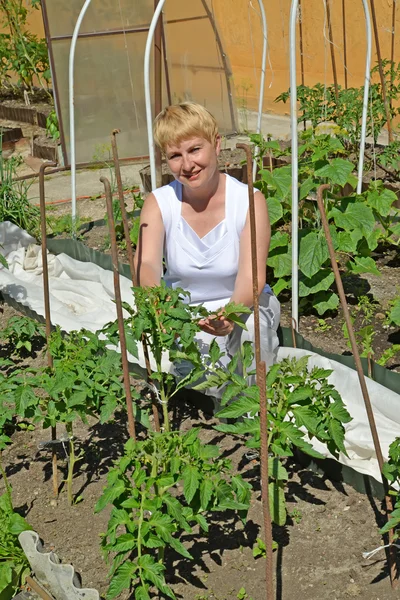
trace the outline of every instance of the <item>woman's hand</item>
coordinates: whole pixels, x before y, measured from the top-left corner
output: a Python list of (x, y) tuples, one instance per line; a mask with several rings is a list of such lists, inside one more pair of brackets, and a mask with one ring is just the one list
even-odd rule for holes
[(234, 327), (234, 323), (228, 319), (225, 318), (223, 314), (219, 313), (216, 315), (211, 315), (205, 319), (201, 319), (198, 324), (203, 331), (212, 335), (217, 336), (225, 336), (229, 335), (232, 331)]

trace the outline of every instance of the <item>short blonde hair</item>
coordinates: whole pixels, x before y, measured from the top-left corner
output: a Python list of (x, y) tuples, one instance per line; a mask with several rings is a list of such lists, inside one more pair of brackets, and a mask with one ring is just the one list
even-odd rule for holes
[(205, 108), (201, 105), (193, 102), (184, 102), (179, 104), (166, 107), (156, 118), (153, 125), (155, 143), (164, 151), (168, 145), (174, 144), (175, 145), (193, 137), (201, 137), (213, 144), (218, 136), (218, 126), (216, 121), (212, 114)]

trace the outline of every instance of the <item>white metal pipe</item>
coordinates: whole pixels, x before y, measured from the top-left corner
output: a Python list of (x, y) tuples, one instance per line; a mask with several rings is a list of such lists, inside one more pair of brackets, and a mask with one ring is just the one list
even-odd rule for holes
[(144, 59), (144, 86), (145, 98), (146, 116), (148, 137), (149, 155), (150, 163), (151, 185), (153, 191), (156, 187), (156, 175), (155, 152), (153, 132), (153, 123), (151, 99), (150, 76), (150, 64), (151, 52), (153, 45), (153, 39), (158, 20), (166, 0), (159, 0), (150, 25), (146, 43)]
[[(263, 0), (258, 0), (261, 15), (263, 34), (263, 48), (261, 70), (260, 88), (259, 99), (258, 111), (257, 128), (257, 133), (261, 135), (262, 129), (262, 120), (264, 96), (266, 73), (266, 67), (268, 47), (268, 35), (267, 22), (266, 15), (264, 7)], [(255, 180), (257, 172), (257, 162), (255, 158), (253, 165), (253, 180)], [(258, 154), (258, 149), (256, 149), (256, 154)]]
[(372, 34), (371, 17), (367, 0), (362, 0), (365, 15), (366, 25), (367, 50), (366, 57), (366, 67), (364, 89), (362, 123), (360, 145), (360, 150), (358, 170), (358, 175), (357, 194), (361, 194), (362, 190), (363, 169), (364, 163), (364, 155), (366, 140), (367, 121), (369, 100), (370, 77), (372, 50)]
[(71, 42), (69, 58), (69, 108), (70, 130), (70, 154), (71, 176), (71, 188), (72, 210), (72, 228), (73, 238), (76, 234), (75, 228), (76, 222), (76, 166), (75, 143), (75, 123), (74, 100), (74, 67), (75, 51), (77, 40), (82, 22), (86, 12), (92, 0), (86, 0), (81, 10), (76, 23)]
[(292, 158), (292, 316), (296, 330), (298, 329), (299, 276), (298, 253), (298, 145), (297, 92), (297, 75), (296, 36), (296, 22), (298, 6), (298, 0), (292, 0), (290, 16), (289, 41), (290, 47), (290, 96), (291, 118)]

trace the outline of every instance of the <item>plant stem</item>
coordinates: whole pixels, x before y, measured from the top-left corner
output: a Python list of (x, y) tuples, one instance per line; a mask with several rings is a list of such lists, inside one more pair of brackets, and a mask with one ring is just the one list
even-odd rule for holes
[(67, 487), (68, 504), (72, 507), (74, 498), (73, 497), (72, 485), (73, 479), (73, 474), (74, 468), (76, 461), (75, 454), (75, 450), (73, 440), (73, 435), (72, 424), (68, 423), (70, 424), (66, 424), (66, 429), (68, 433), (69, 437), (69, 459), (68, 464)]
[[(164, 429), (166, 432), (170, 432), (170, 427), (168, 409), (168, 401), (164, 388), (162, 381), (160, 387), (160, 392), (162, 407), (164, 422)], [(161, 370), (160, 368), (159, 373)]]

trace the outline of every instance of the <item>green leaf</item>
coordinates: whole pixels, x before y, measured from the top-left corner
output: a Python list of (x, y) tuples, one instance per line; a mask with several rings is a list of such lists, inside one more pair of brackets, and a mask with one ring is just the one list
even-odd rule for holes
[(210, 345), (209, 350), (209, 356), (213, 364), (217, 363), (220, 358), (223, 354), (215, 338), (213, 340)]
[(180, 527), (188, 533), (192, 533), (192, 530), (184, 515), (183, 505), (180, 503), (178, 499), (173, 497), (168, 494), (164, 494), (162, 498), (163, 503), (167, 506), (167, 511), (170, 516), (178, 523)]
[(154, 535), (150, 534), (147, 539), (144, 543), (147, 548), (151, 548), (152, 549), (156, 548), (165, 547), (165, 542), (159, 538)]
[(140, 586), (135, 589), (135, 600), (150, 600), (150, 597), (148, 593), (147, 588), (143, 586)]
[(309, 433), (315, 435), (319, 422), (314, 413), (310, 407), (305, 407), (299, 406), (292, 408), (292, 411), (296, 421), (297, 427), (305, 427)]
[(335, 419), (331, 419), (328, 424), (328, 430), (336, 446), (341, 452), (347, 456), (347, 452), (344, 445), (344, 429), (341, 423)]
[(199, 450), (199, 455), (202, 460), (206, 461), (206, 460), (218, 457), (220, 453), (220, 451), (219, 447), (215, 445), (207, 444), (208, 445), (201, 446)]
[(199, 487), (199, 473), (197, 468), (190, 465), (187, 465), (182, 473), (184, 485), (184, 494), (186, 501), (190, 504), (195, 494)]
[(357, 252), (357, 245), (363, 236), (362, 232), (359, 230), (355, 230), (351, 231), (339, 231), (337, 235), (338, 247), (339, 252), (345, 252), (353, 254)]
[(274, 482), (270, 482), (268, 486), (271, 517), (271, 519), (276, 525), (280, 526), (284, 526), (286, 522), (286, 506), (284, 492), (283, 488), (278, 483)]
[(308, 278), (312, 278), (315, 274), (319, 272), (322, 266), (329, 257), (327, 245), (325, 239), (320, 236), (316, 232), (312, 231), (301, 238), (300, 242), (299, 263), (300, 271)]
[(278, 248), (270, 252), (268, 259), (268, 267), (271, 267), (273, 269), (275, 278), (282, 278), (291, 275), (292, 271), (292, 264), (291, 247), (291, 243), (287, 248), (283, 248), (284, 252), (280, 252), (281, 248)]
[(291, 171), (291, 167), (286, 166), (280, 167), (273, 170), (272, 174), (270, 174), (270, 179), (272, 186), (276, 188), (280, 200), (290, 196), (291, 190), (292, 180)]
[(269, 250), (270, 253), (274, 248), (287, 246), (289, 242), (289, 235), (286, 233), (282, 233), (281, 231), (277, 230), (272, 234), (271, 239)]
[(287, 280), (283, 279), (279, 279), (272, 287), (274, 293), (277, 297), (284, 289), (286, 289), (290, 287), (290, 282)]
[(313, 299), (313, 305), (316, 310), (320, 316), (324, 315), (326, 312), (336, 310), (339, 304), (339, 298), (337, 294), (333, 292), (318, 292)]
[(238, 399), (234, 401), (216, 414), (216, 418), (237, 418), (251, 412), (257, 412), (259, 409), (259, 402), (254, 400), (255, 399), (243, 396)]
[(381, 191), (372, 191), (367, 194), (367, 203), (381, 215), (385, 217), (389, 215), (391, 211), (393, 203), (398, 199), (394, 191), (385, 188)]
[(320, 291), (324, 291), (328, 290), (333, 283), (335, 279), (334, 275), (331, 270), (324, 269), (320, 269), (312, 278), (300, 277), (299, 284), (299, 296), (304, 297), (316, 293)]
[(24, 518), (17, 513), (13, 513), (10, 518), (9, 521), (8, 529), (11, 534), (17, 536), (22, 532), (28, 530), (32, 530), (32, 528)]
[(272, 225), (279, 221), (283, 216), (283, 210), (281, 202), (275, 197), (272, 196), (267, 198), (267, 202), (268, 212), (270, 223)]
[(330, 161), (330, 163), (319, 169), (315, 170), (315, 176), (329, 179), (333, 184), (337, 184), (343, 187), (347, 183), (348, 179), (354, 168), (353, 164), (346, 160), (339, 158), (335, 158)]
[(137, 543), (137, 536), (130, 533), (126, 533), (117, 537), (116, 541), (112, 546), (112, 552), (126, 552), (131, 550), (136, 547)]
[(325, 458), (324, 456), (315, 450), (313, 448), (310, 443), (306, 442), (303, 436), (304, 434), (300, 431), (291, 423), (284, 422), (280, 427), (283, 434), (285, 434), (291, 442), (301, 450), (307, 454), (313, 457), (322, 459)]
[(269, 477), (271, 477), (278, 481), (288, 481), (289, 477), (287, 470), (283, 466), (280, 461), (277, 457), (269, 457), (268, 461)]
[(146, 554), (137, 559), (138, 564), (142, 569), (142, 574), (157, 587), (159, 591), (166, 595), (174, 600), (176, 600), (175, 596), (171, 589), (166, 585), (163, 574), (165, 569), (163, 565), (156, 562), (153, 557), (148, 554)]
[(67, 404), (68, 408), (70, 408), (78, 406), (85, 406), (86, 401), (87, 397), (87, 392), (85, 391), (78, 391), (74, 393), (73, 393), (68, 400)]
[(314, 389), (310, 386), (306, 386), (304, 387), (300, 387), (289, 393), (287, 397), (288, 403), (290, 405), (300, 402), (304, 400), (311, 400), (314, 395)]
[(270, 367), (268, 371), (266, 380), (267, 392), (272, 387), (273, 383), (277, 380), (279, 372), (281, 368), (280, 364), (276, 363)]
[(301, 184), (300, 189), (299, 199), (302, 200), (306, 198), (309, 194), (311, 190), (316, 189), (317, 185), (312, 177), (309, 177)]
[[(0, 595), (0, 599), (3, 595), (1, 593), (4, 590), (11, 584), (13, 577), (13, 570), (12, 566), (13, 564), (10, 560), (4, 563), (0, 563)], [(4, 596), (4, 600), (10, 600), (13, 596), (13, 594), (8, 594)]]
[(367, 205), (360, 202), (356, 202), (354, 203), (349, 203), (344, 212), (341, 211), (336, 208), (332, 208), (331, 215), (334, 219), (336, 226), (348, 231), (356, 230), (360, 230), (364, 236), (372, 232), (375, 226), (375, 218), (372, 209)]
[(213, 488), (213, 484), (211, 480), (207, 478), (202, 481), (200, 487), (200, 495), (201, 507), (203, 510), (207, 510), (212, 497)]
[(330, 411), (333, 417), (339, 421), (343, 423), (347, 423), (352, 421), (352, 418), (342, 402), (338, 401), (336, 401), (330, 405)]
[(103, 403), (100, 410), (100, 423), (103, 424), (107, 422), (117, 407), (118, 403), (115, 396), (107, 396), (104, 401), (104, 405)]
[(396, 509), (398, 510), (393, 511), (389, 518), (388, 522), (379, 530), (379, 533), (382, 534), (386, 533), (398, 526), (400, 523), (400, 509)]
[(394, 323), (395, 325), (400, 326), (400, 298), (398, 298), (395, 302), (389, 314), (389, 317), (390, 321)]
[(104, 509), (108, 504), (112, 504), (118, 497), (124, 493), (125, 489), (125, 485), (122, 480), (118, 480), (104, 490), (103, 494), (97, 502), (95, 506), (95, 513), (97, 513)]
[(110, 583), (106, 596), (107, 600), (111, 600), (120, 594), (124, 590), (130, 588), (131, 582), (134, 574), (137, 568), (136, 565), (129, 561), (127, 561), (119, 567), (113, 576)]
[(359, 274), (362, 273), (371, 273), (381, 277), (381, 274), (376, 265), (374, 258), (369, 257), (355, 256), (357, 257), (353, 257), (353, 260), (348, 262), (346, 265), (351, 272)]
[(169, 544), (176, 552), (189, 559), (193, 560), (193, 557), (189, 552), (178, 539), (172, 537), (169, 542)]

